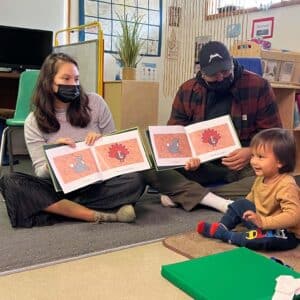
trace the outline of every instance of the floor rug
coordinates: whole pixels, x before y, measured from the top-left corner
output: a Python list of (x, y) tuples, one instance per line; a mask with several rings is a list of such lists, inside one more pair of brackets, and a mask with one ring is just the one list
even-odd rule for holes
[(136, 205), (136, 212), (137, 218), (135, 223), (128, 224), (120, 223), (112, 223), (94, 224), (82, 222), (67, 222), (50, 226), (40, 227), (36, 227), (29, 229), (14, 229), (10, 225), (6, 210), (5, 203), (0, 200), (0, 275), (5, 275), (10, 273), (38, 267), (60, 262), (99, 254), (117, 250), (139, 244), (148, 243), (152, 241), (160, 240), (168, 236), (193, 230), (194, 226), (199, 220), (204, 218), (211, 222), (221, 217), (218, 212), (201, 207), (192, 212), (186, 212), (180, 208), (166, 208), (161, 205), (159, 195), (146, 193)]
[[(163, 244), (168, 248), (176, 252), (189, 258), (194, 258), (201, 257), (221, 252), (235, 248), (235, 246), (222, 242), (222, 241), (206, 238), (193, 231), (169, 237), (163, 240)], [(296, 249), (285, 251), (281, 251), (265, 252), (257, 251), (266, 256), (270, 257), (274, 257), (280, 260), (286, 264), (292, 267), (295, 271), (300, 272), (300, 244)]]

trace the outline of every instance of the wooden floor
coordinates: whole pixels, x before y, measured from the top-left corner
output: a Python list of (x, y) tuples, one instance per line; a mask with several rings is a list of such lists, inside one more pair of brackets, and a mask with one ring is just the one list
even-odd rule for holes
[(150, 299), (179, 300), (192, 299), (171, 284), (160, 275), (161, 265), (186, 260), (186, 258), (164, 247), (161, 242), (158, 242), (150, 244), (144, 245), (74, 261), (53, 265), (47, 267), (13, 274), (0, 277), (0, 299), (7, 300), (77, 300), (81, 299), (96, 300), (103, 300), (107, 299), (112, 300), (146, 300)]

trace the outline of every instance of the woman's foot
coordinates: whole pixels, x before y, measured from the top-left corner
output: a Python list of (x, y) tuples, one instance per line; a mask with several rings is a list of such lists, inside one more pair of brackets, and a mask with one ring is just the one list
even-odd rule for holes
[(121, 222), (128, 223), (133, 222), (136, 218), (135, 212), (133, 206), (131, 205), (125, 205), (121, 207), (120, 207), (116, 213), (107, 213), (99, 211), (95, 211), (95, 217), (94, 222), (96, 223), (109, 222)]
[(118, 210), (116, 214), (118, 223), (119, 222), (123, 222), (128, 223), (135, 221), (136, 217), (134, 207), (131, 205), (124, 205)]

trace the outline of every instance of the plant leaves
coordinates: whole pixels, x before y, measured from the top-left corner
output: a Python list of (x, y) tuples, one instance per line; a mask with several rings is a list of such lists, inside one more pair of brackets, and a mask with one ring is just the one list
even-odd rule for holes
[(119, 58), (121, 62), (121, 66), (126, 67), (131, 67), (136, 68), (137, 64), (141, 60), (140, 51), (143, 46), (145, 41), (141, 39), (141, 35), (142, 23), (141, 23), (143, 16), (136, 17), (131, 21), (128, 20), (128, 15), (126, 14), (122, 18), (118, 13), (117, 15), (118, 19), (121, 25), (122, 34), (119, 35), (116, 47), (118, 52)]

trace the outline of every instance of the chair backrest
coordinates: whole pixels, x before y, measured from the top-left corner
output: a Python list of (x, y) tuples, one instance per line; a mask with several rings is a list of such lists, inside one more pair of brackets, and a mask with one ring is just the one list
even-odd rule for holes
[(25, 120), (28, 115), (30, 111), (31, 103), (31, 99), (36, 85), (37, 79), (39, 75), (39, 70), (28, 70), (30, 71), (25, 71), (21, 73), (19, 83), (18, 90), (18, 94), (16, 103), (16, 107), (14, 115), (14, 119), (17, 120)]
[(263, 75), (262, 63), (261, 58), (255, 57), (235, 57), (237, 60), (245, 69), (257, 74), (261, 76)]

